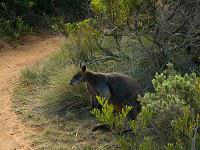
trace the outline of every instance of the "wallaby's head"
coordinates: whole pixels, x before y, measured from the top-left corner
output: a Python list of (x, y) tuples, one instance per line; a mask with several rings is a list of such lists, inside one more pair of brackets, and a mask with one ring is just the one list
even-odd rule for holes
[(86, 71), (86, 66), (85, 65), (81, 67), (80, 68), (80, 69), (73, 77), (69, 82), (70, 85), (76, 85), (83, 81), (84, 81), (84, 74)]

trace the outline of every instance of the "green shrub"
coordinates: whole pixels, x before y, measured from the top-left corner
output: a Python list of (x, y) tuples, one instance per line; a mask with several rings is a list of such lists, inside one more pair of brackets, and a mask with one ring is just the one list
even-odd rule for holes
[[(127, 21), (131, 20), (133, 16), (130, 15), (134, 13), (134, 11), (140, 12), (140, 17), (142, 16), (144, 12), (143, 13), (144, 9), (146, 14), (147, 14), (150, 6), (150, 9), (153, 5), (153, 1), (137, 0), (95, 0), (91, 0), (91, 4), (90, 5), (92, 10), (100, 23), (103, 23), (102, 26), (117, 27), (124, 25)], [(140, 20), (140, 24), (144, 23), (141, 21), (146, 21), (147, 24), (147, 20), (149, 21), (150, 19), (144, 16), (143, 15), (143, 19)]]
[(32, 30), (29, 26), (25, 24), (21, 17), (17, 17), (19, 18), (13, 19), (8, 20), (10, 19), (3, 20), (5, 19), (0, 19), (0, 37), (3, 38), (11, 40), (16, 39), (21, 35), (25, 34), (26, 33), (31, 33), (32, 31)]
[(199, 83), (199, 79), (195, 73), (194, 75), (194, 73), (190, 75), (186, 74), (183, 76), (182, 76), (174, 71), (172, 70), (171, 69), (169, 73), (165, 71), (159, 75), (157, 74), (154, 80), (152, 80), (155, 90), (158, 93), (156, 94), (162, 95), (166, 93), (169, 95), (174, 95), (178, 97), (180, 99), (182, 99), (196, 111), (198, 112), (200, 107), (200, 100)]
[[(155, 89), (155, 93), (146, 93), (144, 97), (139, 99), (143, 105), (142, 112), (138, 116), (137, 120), (132, 122), (132, 128), (138, 131), (139, 129), (139, 135), (149, 136), (153, 137), (154, 141), (158, 144), (163, 147), (162, 145), (168, 145), (168, 143), (173, 143), (174, 146), (180, 146), (186, 149), (192, 146), (191, 142), (194, 137), (195, 129), (199, 127), (197, 126), (199, 122), (197, 110), (199, 109), (200, 92), (197, 86), (199, 83), (198, 77), (194, 74), (188, 75), (187, 74), (182, 76), (174, 71), (172, 70), (170, 71), (166, 71), (160, 75), (156, 75), (155, 79), (153, 80), (153, 84)], [(144, 123), (143, 118), (145, 118), (148, 120), (145, 128), (141, 128), (143, 123)], [(144, 114), (152, 114), (150, 119)], [(199, 138), (197, 134), (194, 139), (196, 140)], [(187, 135), (190, 133), (190, 136)], [(182, 145), (179, 144), (182, 143)]]
[(86, 61), (89, 59), (90, 59), (95, 56), (98, 50), (98, 48), (95, 41), (99, 36), (100, 34), (97, 30), (92, 27), (92, 26), (94, 23), (92, 19), (86, 19), (80, 22), (68, 23), (64, 25), (64, 32), (68, 33), (70, 37), (69, 40), (69, 42), (67, 42), (68, 48), (70, 50), (71, 58), (74, 59), (81, 61)]
[(98, 97), (98, 96), (96, 97), (98, 101), (101, 105), (102, 106), (102, 110), (101, 110), (94, 108), (91, 112), (91, 114), (95, 115), (98, 121), (100, 121), (100, 122), (108, 124), (111, 128), (113, 130), (120, 130), (124, 123), (125, 123), (126, 119), (126, 117), (129, 112), (132, 108), (131, 106), (128, 106), (124, 109), (122, 109), (122, 113), (119, 116), (114, 114), (114, 109), (113, 105), (109, 105), (108, 100), (106, 100), (102, 97)]

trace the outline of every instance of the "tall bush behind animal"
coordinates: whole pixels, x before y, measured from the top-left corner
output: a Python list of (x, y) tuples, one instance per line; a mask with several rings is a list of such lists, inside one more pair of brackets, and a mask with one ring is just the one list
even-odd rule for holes
[[(155, 72), (162, 72), (168, 62), (173, 63), (175, 68), (181, 72), (186, 73), (190, 73), (193, 71), (199, 72), (199, 67), (200, 61), (199, 56), (200, 54), (198, 48), (200, 44), (198, 38), (199, 28), (199, 19), (195, 19), (200, 15), (199, 9), (200, 4), (198, 0), (192, 1), (159, 1), (155, 0), (149, 1), (144, 0), (138, 1), (133, 1), (129, 0), (125, 1), (104, 1), (94, 0), (90, 3), (97, 22), (95, 26), (102, 34), (99, 40), (97, 40), (97, 44), (105, 55), (116, 58), (120, 58), (128, 61), (134, 58), (135, 65), (139, 68), (133, 71), (134, 72), (142, 71), (140, 72), (144, 74), (150, 74), (146, 81), (149, 82), (155, 74)], [(135, 43), (132, 42), (132, 48), (130, 43), (124, 47), (124, 44), (129, 38), (137, 42), (137, 45), (142, 48), (139, 52), (140, 56), (136, 58), (135, 47)], [(107, 38), (112, 36), (115, 42), (109, 47), (105, 47), (103, 41), (108, 39)], [(152, 69), (148, 70), (147, 64), (150, 64)], [(131, 52), (126, 52), (128, 48)], [(147, 42), (152, 44), (148, 45), (147, 46)], [(115, 50), (113, 52), (113, 46)]]

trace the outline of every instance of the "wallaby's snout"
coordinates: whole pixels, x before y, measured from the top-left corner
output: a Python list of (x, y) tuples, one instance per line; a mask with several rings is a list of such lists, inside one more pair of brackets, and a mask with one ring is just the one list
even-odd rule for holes
[(76, 74), (75, 74), (71, 80), (69, 81), (69, 85), (74, 85), (78, 84), (83, 81), (84, 81), (84, 74), (86, 71), (86, 66), (84, 66), (86, 65), (82, 66), (80, 71)]
[(69, 85), (74, 85), (78, 84), (83, 80), (80, 78), (73, 77), (72, 80), (69, 81)]
[(73, 79), (69, 81), (69, 85), (74, 85), (79, 84), (82, 80), (82, 78), (76, 78), (78, 79), (74, 78), (76, 79), (73, 78)]

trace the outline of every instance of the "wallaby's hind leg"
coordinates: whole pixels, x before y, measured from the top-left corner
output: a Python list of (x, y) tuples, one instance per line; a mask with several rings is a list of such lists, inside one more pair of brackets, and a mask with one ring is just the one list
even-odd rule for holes
[(101, 109), (102, 107), (95, 97), (91, 100), (92, 102), (92, 109), (97, 108), (97, 109)]
[(132, 110), (129, 112), (128, 117), (127, 115), (128, 120), (135, 120), (137, 116), (141, 110), (141, 105), (139, 101), (134, 101), (130, 102), (126, 105), (133, 106)]

